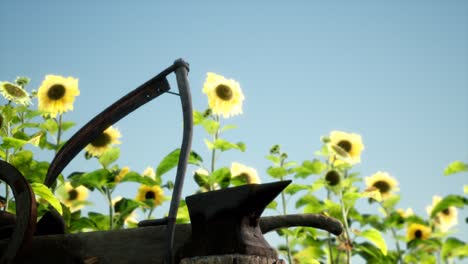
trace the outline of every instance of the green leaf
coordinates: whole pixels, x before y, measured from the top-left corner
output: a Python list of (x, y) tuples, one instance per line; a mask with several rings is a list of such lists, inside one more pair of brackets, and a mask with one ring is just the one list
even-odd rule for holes
[(464, 194), (468, 194), (468, 185), (464, 185)]
[(23, 166), (29, 166), (29, 165), (33, 159), (33, 152), (31, 151), (26, 150), (22, 150), (11, 156), (10, 161), (11, 164), (17, 168), (19, 168)]
[(198, 186), (201, 187), (205, 186), (209, 184), (209, 176), (197, 173), (194, 173), (194, 179)]
[(205, 144), (207, 147), (207, 148), (211, 150), (215, 148), (213, 147), (215, 147), (213, 142), (209, 141), (208, 139), (204, 139)]
[(446, 176), (461, 172), (465, 172), (468, 171), (468, 164), (460, 161), (454, 161), (446, 168), (444, 170), (444, 175)]
[(29, 142), (27, 140), (23, 140), (11, 137), (2, 137), (3, 141), (1, 145), (0, 146), (5, 149), (7, 149), (12, 148), (17, 149), (21, 148)]
[(309, 161), (307, 160), (303, 162), (301, 166), (299, 166), (294, 169), (296, 173), (295, 178), (305, 178), (310, 175), (313, 174), (317, 175), (318, 174), (322, 173), (326, 168), (326, 164), (316, 159), (312, 160), (314, 161)]
[(310, 187), (308, 185), (302, 184), (297, 184), (291, 183), (293, 184), (288, 185), (284, 191), (286, 194), (293, 195), (302, 190), (306, 190)]
[(220, 125), (219, 122), (209, 119), (203, 119), (205, 120), (201, 121), (201, 124), (206, 131), (211, 135), (214, 135), (218, 130)]
[(116, 213), (119, 213), (119, 217), (118, 222), (122, 224), (129, 215), (136, 209), (141, 205), (140, 203), (131, 199), (123, 198), (116, 203), (115, 202), (114, 208)]
[(68, 122), (62, 122), (62, 131), (66, 131), (70, 129), (71, 128), (77, 124), (71, 121), (66, 121)]
[(232, 149), (236, 149), (241, 151), (245, 151), (245, 144), (241, 142), (236, 143), (232, 143), (226, 140), (222, 139), (218, 139), (213, 143), (213, 147), (222, 151), (223, 152)]
[(387, 246), (385, 241), (383, 237), (381, 232), (377, 230), (372, 228), (358, 233), (357, 235), (358, 235), (367, 239), (371, 242), (378, 248), (380, 249), (383, 254), (383, 255), (387, 255)]
[(95, 222), (90, 219), (86, 217), (79, 217), (81, 218), (71, 221), (70, 228), (69, 232), (79, 232), (83, 230), (84, 229), (99, 230)]
[[(230, 169), (225, 167), (224, 167), (216, 170), (212, 173), (211, 178), (214, 182), (218, 183), (221, 188), (227, 188), (229, 185), (231, 177)], [(210, 184), (213, 185), (213, 182)]]
[(266, 207), (269, 209), (271, 209), (276, 210), (278, 205), (279, 204), (275, 201), (273, 201)]
[(265, 158), (273, 162), (274, 164), (279, 166), (280, 162), (281, 162), (281, 158), (275, 155), (267, 155)]
[(72, 185), (74, 186), (83, 185), (90, 189), (99, 188), (107, 184), (109, 178), (110, 178), (111, 174), (108, 170), (104, 169), (99, 169), (91, 172), (78, 175), (72, 177)]
[(353, 207), (357, 199), (361, 198), (363, 196), (360, 193), (356, 192), (346, 192), (343, 196), (343, 201), (347, 208), (348, 207)]
[(45, 200), (53, 207), (62, 215), (63, 214), (62, 207), (59, 201), (48, 187), (41, 183), (33, 182), (35, 183), (31, 183), (31, 186), (35, 194)]
[(288, 175), (288, 171), (285, 168), (281, 167), (269, 167), (267, 170), (268, 175), (269, 175), (274, 178), (281, 179)]
[(99, 161), (101, 165), (105, 168), (107, 168), (107, 167), (118, 159), (120, 155), (120, 148), (111, 148), (107, 150), (99, 157)]
[[(156, 169), (156, 174), (159, 178), (160, 177), (172, 169), (177, 166), (179, 158), (180, 150), (181, 149), (176, 149), (171, 152), (165, 157), (163, 159), (159, 164)], [(203, 161), (201, 157), (196, 153), (192, 151), (191, 150), (190, 155), (188, 161), (189, 164), (198, 165), (200, 165)]]
[(441, 254), (442, 254), (442, 258), (446, 259), (447, 258), (452, 258), (458, 256), (468, 256), (468, 248), (463, 241), (453, 237), (449, 237), (442, 245)]
[(193, 122), (194, 126), (197, 125), (199, 125), (204, 119), (203, 113), (200, 112), (195, 110), (193, 113)]
[(97, 230), (108, 230), (109, 228), (109, 216), (94, 212), (89, 212), (88, 215), (89, 219), (95, 224)]
[(133, 171), (129, 171), (121, 180), (121, 182), (134, 182), (150, 186), (159, 185), (159, 183), (155, 180), (149, 177), (142, 176), (139, 174)]
[(45, 130), (51, 134), (55, 134), (58, 130), (58, 125), (56, 121), (54, 119), (48, 118), (49, 119), (45, 119), (45, 121), (41, 124), (41, 128)]
[(438, 203), (437, 204), (432, 210), (431, 214), (431, 218), (433, 218), (440, 212), (446, 209), (451, 206), (459, 207), (460, 208), (464, 207), (464, 205), (468, 204), (468, 199), (464, 198), (463, 196), (453, 195), (448, 195)]
[(237, 128), (237, 126), (235, 125), (226, 125), (222, 127), (220, 131), (221, 132), (223, 132)]

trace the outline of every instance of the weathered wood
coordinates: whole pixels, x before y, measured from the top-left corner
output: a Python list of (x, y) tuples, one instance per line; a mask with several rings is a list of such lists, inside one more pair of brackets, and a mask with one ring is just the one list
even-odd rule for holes
[(231, 255), (222, 255), (206, 256), (200, 257), (186, 258), (181, 260), (180, 264), (285, 264), (285, 261), (280, 259), (275, 259), (257, 256), (249, 255), (229, 254)]
[[(22, 253), (22, 259), (15, 263), (64, 263), (101, 263), (105, 264), (124, 263), (163, 263), (165, 251), (165, 226), (155, 226), (153, 227), (147, 227), (121, 230), (92, 232), (73, 234), (60, 235), (40, 236), (33, 237), (29, 250)], [(175, 236), (174, 250), (177, 250), (186, 241), (190, 235), (190, 224), (176, 225)], [(0, 242), (0, 256), (3, 250), (8, 246), (8, 240), (4, 240)]]

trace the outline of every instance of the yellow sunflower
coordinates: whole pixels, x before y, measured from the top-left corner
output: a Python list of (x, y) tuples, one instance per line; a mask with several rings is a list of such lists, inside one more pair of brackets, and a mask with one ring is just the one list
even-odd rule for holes
[(61, 76), (55, 75), (47, 75), (38, 90), (38, 99), (39, 103), (38, 106), (39, 110), (44, 111), (48, 116), (54, 117), (58, 114), (61, 114), (68, 111), (73, 110), (73, 104), (76, 96), (80, 94), (78, 87), (78, 79), (71, 77), (66, 78)]
[(116, 176), (115, 178), (115, 182), (119, 182), (127, 175), (130, 170), (131, 169), (127, 166), (126, 166), (122, 168)]
[(391, 196), (393, 191), (398, 191), (398, 182), (386, 172), (381, 172), (379, 171), (373, 175), (365, 178), (365, 182), (369, 190), (374, 188), (378, 190), (380, 194), (382, 200), (384, 200), (390, 197)]
[[(458, 224), (458, 211), (456, 207), (452, 206), (451, 206), (436, 214), (435, 218), (434, 219), (435, 226), (439, 228), (442, 232), (446, 232), (447, 231), (452, 227)], [(433, 196), (433, 201), (431, 206), (426, 207), (426, 212), (431, 216), (433, 208), (443, 199), (439, 196)]]
[(57, 188), (57, 195), (63, 204), (64, 204), (68, 207), (69, 207), (71, 212), (74, 212), (84, 207), (86, 199), (87, 199), (88, 195), (88, 190), (87, 188), (83, 186), (73, 187), (70, 182), (65, 182), (65, 183)]
[(240, 177), (246, 179), (247, 183), (252, 184), (260, 184), (261, 182), (256, 170), (255, 169), (236, 162), (233, 162), (231, 166), (231, 173), (232, 177)]
[(109, 127), (100, 135), (85, 147), (85, 149), (91, 156), (95, 156), (99, 157), (114, 144), (120, 144), (119, 137), (120, 139), (121, 135), (118, 129), (111, 127)]
[(223, 115), (224, 118), (228, 118), (235, 115), (242, 114), (242, 105), (244, 98), (242, 91), (238, 82), (232, 79), (227, 79), (220, 75), (210, 72), (209, 71), (202, 90), (208, 97), (208, 103), (210, 108), (214, 114)]
[(164, 196), (163, 191), (160, 187), (156, 185), (154, 186), (141, 185), (138, 190), (136, 198), (137, 201), (145, 202), (147, 200), (152, 200), (152, 204), (154, 207), (160, 205), (161, 205), (164, 200)]
[(407, 228), (407, 239), (410, 240), (418, 239), (425, 240), (429, 238), (431, 234), (431, 228), (425, 225), (414, 223)]
[(148, 167), (143, 171), (142, 176), (147, 177), (148, 177), (154, 180), (156, 176), (156, 174), (153, 168), (152, 167)]
[(23, 105), (29, 105), (31, 102), (30, 96), (26, 90), (25, 90), (21, 87), (15, 84), (8, 82), (0, 82), (0, 92), (7, 100)]
[(360, 163), (360, 156), (363, 149), (364, 151), (364, 145), (363, 145), (361, 136), (357, 134), (353, 133), (348, 133), (340, 131), (333, 131), (330, 133), (329, 140), (330, 140), (329, 145), (333, 153), (338, 154), (334, 157), (338, 162), (342, 160), (352, 165), (355, 164)]

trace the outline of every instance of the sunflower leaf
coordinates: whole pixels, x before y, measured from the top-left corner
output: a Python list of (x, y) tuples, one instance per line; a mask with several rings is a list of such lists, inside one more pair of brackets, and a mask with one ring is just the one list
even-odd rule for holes
[(238, 127), (235, 125), (226, 125), (222, 127), (220, 131), (220, 132), (224, 132), (230, 130), (235, 129)]
[(95, 188), (99, 188), (105, 185), (110, 175), (109, 171), (105, 169), (99, 169), (88, 173), (80, 174), (82, 175), (77, 175), (72, 178), (72, 182), (73, 186), (83, 185), (89, 189), (93, 190)]
[(213, 148), (221, 150), (223, 152), (231, 149), (235, 149), (239, 150), (243, 152), (245, 151), (245, 144), (241, 142), (237, 143), (232, 143), (226, 140), (222, 139), (216, 139), (214, 143), (213, 144)]
[(306, 190), (310, 187), (308, 185), (302, 184), (297, 184), (291, 183), (293, 184), (288, 185), (284, 191), (286, 194), (293, 195), (300, 191), (305, 190)]
[(269, 175), (274, 178), (281, 179), (288, 175), (288, 170), (282, 167), (269, 167), (267, 170), (268, 175)]
[(270, 202), (266, 208), (276, 210), (276, 209), (278, 205), (279, 204), (275, 201), (271, 201), (273, 202)]
[(213, 183), (217, 183), (222, 188), (227, 188), (229, 185), (231, 177), (230, 169), (225, 167), (217, 169), (213, 172), (210, 179), (212, 179), (211, 186)]
[(17, 149), (21, 148), (28, 143), (28, 141), (11, 137), (2, 137), (3, 141), (1, 145), (0, 146), (5, 149), (9, 149), (12, 148)]
[(130, 216), (133, 211), (141, 205), (142, 204), (138, 202), (131, 199), (123, 198), (122, 199), (115, 203), (114, 207), (116, 213), (119, 213), (119, 217), (118, 222), (119, 222), (123, 223), (128, 216)]
[(59, 200), (58, 200), (49, 188), (43, 184), (42, 183), (34, 182), (35, 183), (31, 183), (31, 187), (36, 195), (37, 195), (48, 202), (51, 206), (55, 208), (61, 215), (63, 214), (62, 207)]
[(444, 175), (446, 176), (462, 172), (464, 172), (468, 171), (468, 164), (460, 161), (455, 161), (448, 165), (448, 166), (444, 171)]
[(320, 174), (326, 169), (327, 165), (317, 159), (313, 159), (315, 160), (309, 161), (307, 160), (302, 163), (303, 164), (293, 169), (296, 173), (295, 178), (305, 178), (308, 176), (312, 174)]
[(438, 203), (437, 204), (433, 209), (431, 213), (431, 218), (433, 218), (440, 212), (450, 207), (451, 206), (462, 208), (466, 205), (468, 205), (468, 199), (464, 198), (463, 196), (455, 195), (448, 195)]
[[(179, 148), (174, 150), (164, 157), (162, 161), (159, 164), (156, 169), (156, 174), (159, 178), (160, 177), (172, 169), (177, 166), (179, 160), (180, 150)], [(188, 159), (188, 163), (191, 164), (196, 165), (200, 165), (203, 161), (200, 155), (193, 151), (191, 151)]]
[(214, 120), (209, 119), (205, 119), (201, 121), (201, 124), (206, 131), (211, 135), (214, 135), (218, 130), (220, 126), (219, 122), (218, 122)]
[(194, 179), (198, 186), (201, 187), (202, 187), (208, 184), (209, 180), (207, 175), (200, 174), (198, 173), (194, 173)]
[(458, 239), (453, 237), (449, 237), (442, 245), (442, 247), (441, 254), (443, 259), (451, 258), (459, 256), (468, 256), (468, 245), (467, 245), (462, 241)]
[(159, 185), (158, 181), (155, 180), (149, 177), (143, 176), (142, 176), (136, 172), (132, 171), (130, 171), (119, 181), (122, 182), (134, 182), (150, 186)]
[(378, 248), (380, 249), (383, 254), (383, 255), (387, 255), (387, 246), (385, 241), (383, 237), (381, 232), (377, 230), (372, 228), (372, 229), (365, 230), (361, 232), (357, 232), (357, 236), (358, 235), (367, 239), (371, 242)]
[(58, 125), (56, 121), (54, 119), (48, 118), (49, 119), (45, 119), (45, 121), (41, 124), (41, 128), (45, 130), (51, 134), (55, 134), (58, 130)]
[(194, 126), (197, 125), (201, 124), (201, 122), (205, 119), (203, 115), (204, 114), (198, 111), (194, 110), (193, 113), (193, 122)]
[(101, 165), (105, 168), (106, 168), (111, 164), (117, 160), (120, 156), (120, 148), (111, 148), (107, 150), (99, 157), (99, 161)]
[(62, 131), (66, 131), (70, 129), (71, 128), (77, 124), (71, 121), (66, 121), (68, 122), (63, 122), (62, 125)]

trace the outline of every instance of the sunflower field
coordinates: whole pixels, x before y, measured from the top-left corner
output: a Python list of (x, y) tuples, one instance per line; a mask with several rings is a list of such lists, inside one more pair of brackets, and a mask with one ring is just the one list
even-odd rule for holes
[[(269, 152), (264, 155), (271, 165), (263, 172), (271, 181), (294, 180), (266, 210), (275, 214), (302, 213), (325, 214), (343, 222), (344, 232), (338, 237), (317, 229), (302, 227), (277, 231), (278, 239), (277, 249), (288, 263), (350, 263), (355, 260), (364, 260), (368, 263), (460, 263), (468, 258), (468, 246), (454, 228), (464, 223), (466, 219), (459, 219), (458, 214), (467, 204), (468, 184), (446, 197), (434, 196), (432, 201), (428, 201), (427, 215), (416, 215), (411, 208), (399, 208), (399, 182), (390, 172), (377, 171), (372, 175), (362, 177), (353, 167), (361, 161), (361, 154), (365, 149), (364, 139), (357, 133), (336, 130), (320, 137), (322, 146), (311, 160), (291, 161), (286, 151), (273, 142)], [(116, 127), (110, 127), (84, 148), (85, 159), (99, 161), (100, 168), (94, 170), (61, 175), (51, 190), (43, 184), (50, 162), (39, 160), (37, 153), (45, 151), (55, 155), (67, 140), (66, 132), (77, 124), (66, 119), (66, 113), (73, 110), (76, 98), (80, 93), (77, 78), (54, 75), (47, 75), (37, 90), (29, 88), (29, 78), (19, 77), (14, 81), (0, 81), (0, 90), (4, 102), (0, 107), (0, 158), (16, 167), (30, 183), (37, 197), (39, 218), (52, 207), (62, 215), (69, 233), (134, 228), (139, 221), (154, 218), (153, 212), (169, 201), (167, 194), (173, 189), (173, 182), (162, 177), (177, 165), (179, 149), (169, 152), (157, 166), (148, 168), (142, 172), (131, 171), (129, 167), (118, 164), (121, 133)], [(194, 125), (201, 127), (209, 138), (204, 141), (210, 157), (202, 157), (193, 150), (188, 163), (195, 168), (192, 178), (197, 187), (193, 192), (203, 192), (247, 184), (261, 184), (261, 178), (254, 165), (232, 162), (230, 167), (220, 166), (216, 162), (220, 156), (229, 151), (246, 151), (246, 143), (228, 141), (224, 135), (236, 129), (235, 125), (224, 123), (232, 117), (243, 113), (244, 94), (238, 82), (209, 71), (201, 91), (207, 96), (208, 102), (206, 109), (194, 112)], [(15, 201), (11, 191), (5, 183), (0, 183), (0, 210), (13, 214), (15, 210)], [(468, 161), (455, 161), (440, 170), (447, 176), (458, 177), (468, 172)], [(126, 182), (138, 183), (139, 187), (135, 197), (115, 196), (116, 187)], [(89, 199), (91, 191), (100, 194), (107, 205), (104, 211), (98, 212), (87, 210), (93, 202)], [(177, 222), (184, 223), (189, 221), (187, 206), (181, 201)], [(363, 204), (377, 205), (378, 210), (370, 212)]]

